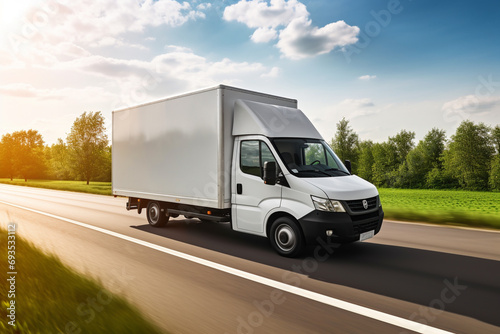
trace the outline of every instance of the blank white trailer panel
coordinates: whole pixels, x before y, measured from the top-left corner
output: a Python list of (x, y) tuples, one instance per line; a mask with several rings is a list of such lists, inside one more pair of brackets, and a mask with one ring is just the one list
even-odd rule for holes
[(142, 198), (223, 209), (231, 207), (231, 181), (230, 177), (233, 143), (232, 130), (234, 101), (240, 99), (297, 108), (297, 101), (220, 85), (216, 87), (113, 112), (113, 162), (112, 166), (113, 184), (113, 195)]

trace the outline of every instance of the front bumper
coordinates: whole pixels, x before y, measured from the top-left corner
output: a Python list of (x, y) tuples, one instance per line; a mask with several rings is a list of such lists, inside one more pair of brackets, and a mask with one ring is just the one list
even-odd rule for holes
[[(378, 210), (365, 214), (355, 214), (328, 212), (315, 210), (306, 215), (298, 220), (304, 234), (307, 244), (317, 243), (319, 238), (325, 241), (339, 243), (347, 243), (359, 240), (361, 234), (374, 229), (376, 235), (380, 230), (382, 225), (384, 214), (381, 206)], [(332, 235), (327, 237), (326, 231), (332, 231)]]

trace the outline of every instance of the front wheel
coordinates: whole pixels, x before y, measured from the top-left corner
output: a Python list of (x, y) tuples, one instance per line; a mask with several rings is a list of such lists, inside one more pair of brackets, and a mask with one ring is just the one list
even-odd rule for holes
[(287, 257), (297, 257), (304, 251), (306, 244), (302, 233), (295, 221), (287, 217), (280, 217), (274, 221), (271, 227), (269, 238), (274, 249), (281, 255)]
[(169, 219), (169, 215), (165, 209), (161, 207), (160, 203), (155, 201), (151, 201), (148, 203), (147, 210), (147, 219), (150, 225), (154, 227), (161, 227), (165, 226)]

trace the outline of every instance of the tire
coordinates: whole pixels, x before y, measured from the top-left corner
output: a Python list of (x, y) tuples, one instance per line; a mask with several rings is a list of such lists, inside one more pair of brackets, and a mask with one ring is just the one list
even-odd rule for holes
[(162, 227), (166, 225), (169, 219), (169, 216), (167, 211), (163, 208), (162, 207), (160, 203), (155, 201), (151, 201), (148, 203), (147, 210), (147, 219), (149, 224), (154, 227)]
[(280, 217), (273, 222), (270, 231), (270, 235), (269, 237), (271, 244), (278, 254), (287, 257), (296, 257), (300, 255), (304, 252), (306, 244), (302, 232), (295, 221), (288, 217)]

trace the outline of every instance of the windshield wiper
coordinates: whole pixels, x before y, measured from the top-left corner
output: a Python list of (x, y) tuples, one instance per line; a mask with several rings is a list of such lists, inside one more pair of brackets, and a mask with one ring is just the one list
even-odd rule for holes
[(311, 173), (315, 174), (318, 173), (318, 172), (327, 176), (331, 177), (332, 175), (327, 173), (323, 171), (310, 169), (306, 169), (308, 170), (298, 170), (298, 172), (294, 174)]
[(341, 172), (347, 175), (351, 175), (351, 174), (340, 169), (336, 168), (331, 168), (324, 170), (327, 171), (336, 171)]
[(306, 171), (314, 172), (318, 172), (330, 177), (332, 176), (331, 174), (324, 172), (326, 171), (320, 170), (315, 169), (313, 170), (308, 170)]

